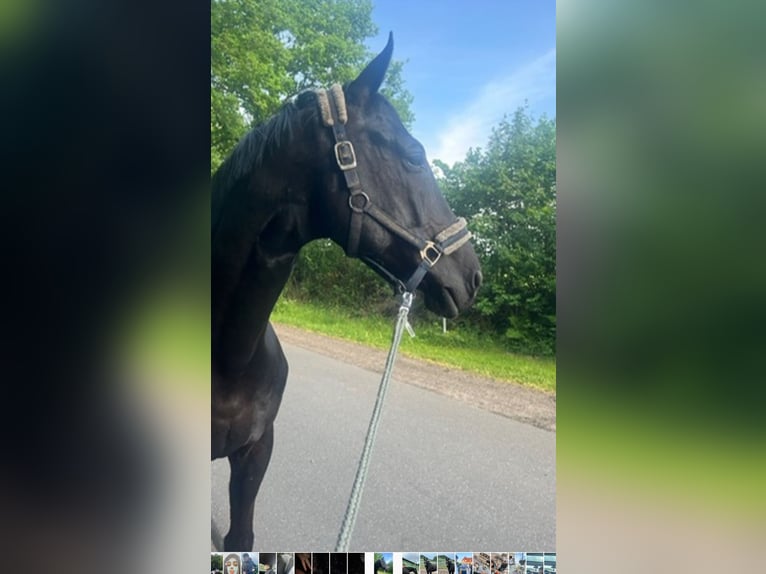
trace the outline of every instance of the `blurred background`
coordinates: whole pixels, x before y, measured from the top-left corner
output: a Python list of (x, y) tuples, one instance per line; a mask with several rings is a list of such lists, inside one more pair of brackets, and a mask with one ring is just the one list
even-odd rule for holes
[(0, 96), (4, 118), (0, 136), (3, 164), (3, 348), (3, 467), (0, 492), (0, 540), (10, 564), (28, 555), (40, 567), (63, 572), (155, 572), (170, 558), (179, 571), (192, 571), (207, 563), (209, 548), (209, 61), (209, 2), (9, 1), (0, 8)]
[[(558, 538), (558, 562), (569, 572), (754, 570), (765, 531), (764, 391), (759, 366), (764, 347), (763, 187), (766, 111), (762, 8), (755, 2), (681, 4), (560, 0), (557, 10), (557, 188)], [(0, 498), (3, 549), (18, 555), (44, 552), (67, 557), (55, 565), (59, 572), (78, 572), (154, 570), (160, 561), (188, 570), (206, 563), (209, 546), (209, 342), (210, 4), (205, 2), (8, 1), (0, 9), (0, 97), (6, 117), (0, 138), (4, 168), (3, 394), (4, 460)]]
[(716, 3), (612, 2), (562, 0), (557, 4), (558, 316), (558, 554), (561, 567), (571, 571), (713, 571), (721, 568), (751, 570), (756, 559), (749, 553), (764, 536), (765, 480), (763, 358), (766, 272), (763, 262), (763, 153), (766, 148), (764, 45), (757, 25), (763, 10), (754, 2)]

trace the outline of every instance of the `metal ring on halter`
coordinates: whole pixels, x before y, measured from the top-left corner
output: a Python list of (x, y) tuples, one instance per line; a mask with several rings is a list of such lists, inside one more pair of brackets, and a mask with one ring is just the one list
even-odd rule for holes
[[(350, 194), (348, 199), (348, 203), (351, 210), (357, 213), (364, 213), (367, 206), (370, 202), (370, 198), (365, 192), (361, 191), (357, 191)], [(353, 202), (355, 197), (362, 197), (364, 201), (359, 207), (355, 206)]]
[(431, 241), (427, 241), (424, 247), (420, 250), (420, 254), (423, 260), (428, 263), (431, 268), (435, 264), (440, 258), (443, 252)]

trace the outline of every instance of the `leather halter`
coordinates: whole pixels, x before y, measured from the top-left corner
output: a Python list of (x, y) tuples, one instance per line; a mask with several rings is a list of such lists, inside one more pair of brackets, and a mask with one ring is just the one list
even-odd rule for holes
[(471, 234), (466, 227), (466, 221), (462, 217), (438, 233), (430, 240), (420, 238), (401, 225), (373, 203), (371, 199), (363, 190), (357, 170), (357, 160), (352, 143), (348, 139), (344, 128), (347, 118), (344, 94), (341, 87), (337, 83), (330, 90), (317, 92), (324, 124), (332, 128), (335, 140), (334, 152), (337, 164), (344, 176), (349, 192), (348, 204), (351, 211), (348, 238), (345, 250), (348, 256), (353, 257), (357, 256), (365, 214), (370, 217), (387, 230), (415, 247), (419, 252), (421, 260), (416, 269), (406, 282), (403, 282), (378, 262), (366, 256), (359, 257), (364, 261), (396, 288), (402, 291), (413, 293), (428, 272), (440, 259), (443, 255), (450, 255), (470, 240)]

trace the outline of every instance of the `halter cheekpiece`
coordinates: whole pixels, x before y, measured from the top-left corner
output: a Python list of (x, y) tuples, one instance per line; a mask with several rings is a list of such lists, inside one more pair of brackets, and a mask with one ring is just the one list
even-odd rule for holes
[(344, 175), (349, 192), (348, 204), (351, 211), (348, 238), (345, 250), (348, 256), (357, 256), (365, 214), (371, 217), (389, 231), (414, 246), (419, 251), (421, 262), (407, 281), (403, 282), (379, 263), (365, 256), (360, 257), (393, 285), (403, 291), (414, 292), (427, 273), (440, 259), (444, 255), (450, 255), (470, 240), (471, 236), (462, 217), (438, 233), (430, 240), (420, 238), (398, 223), (373, 203), (371, 199), (363, 190), (357, 171), (357, 160), (353, 145), (348, 139), (345, 130), (345, 124), (348, 118), (343, 90), (339, 84), (335, 84), (328, 90), (316, 90), (317, 98), (324, 125), (332, 128), (335, 140), (334, 152), (336, 163)]

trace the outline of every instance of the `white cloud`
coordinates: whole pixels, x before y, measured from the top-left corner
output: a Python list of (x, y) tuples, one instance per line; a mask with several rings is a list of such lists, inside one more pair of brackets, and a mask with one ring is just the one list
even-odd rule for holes
[(470, 147), (485, 147), (492, 129), (502, 118), (505, 114), (511, 114), (526, 101), (533, 108), (535, 102), (553, 96), (555, 92), (555, 77), (556, 57), (555, 48), (548, 52), (505, 77), (494, 80), (483, 86), (479, 91), (477, 97), (458, 113), (448, 118), (443, 129), (432, 138), (425, 137), (421, 139), (429, 153), (430, 159), (439, 159), (450, 165), (457, 161), (463, 160)]

